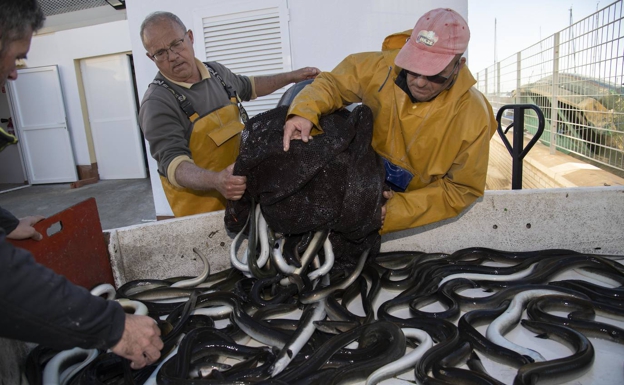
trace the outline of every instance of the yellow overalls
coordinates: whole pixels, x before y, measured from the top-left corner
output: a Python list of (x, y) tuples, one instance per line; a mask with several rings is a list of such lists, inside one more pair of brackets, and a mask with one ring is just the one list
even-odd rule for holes
[[(247, 120), (247, 115), (236, 94), (212, 68), (208, 67), (209, 71), (221, 82), (232, 103), (200, 117), (188, 102), (184, 105), (185, 97), (179, 94), (165, 83), (161, 81), (155, 84), (163, 86), (172, 92), (193, 124), (189, 147), (194, 162), (198, 167), (219, 173), (235, 161), (239, 153), (240, 133), (244, 127), (242, 120)], [(160, 178), (165, 194), (175, 216), (178, 217), (221, 210), (225, 208), (226, 200), (217, 190), (201, 191), (176, 187), (161, 174)]]

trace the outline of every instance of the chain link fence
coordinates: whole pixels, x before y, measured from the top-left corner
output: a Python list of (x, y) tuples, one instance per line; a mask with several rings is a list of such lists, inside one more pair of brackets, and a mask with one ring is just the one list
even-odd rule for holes
[[(551, 148), (551, 153), (558, 151), (580, 158), (606, 170), (622, 175), (624, 168), (624, 37), (623, 0), (615, 2), (559, 32), (477, 73), (477, 88), (486, 95), (496, 112), (502, 106), (508, 104), (534, 104), (540, 107), (546, 118), (546, 126), (540, 141)], [(534, 112), (527, 111), (525, 117), (525, 130), (529, 136), (537, 132), (537, 118)], [(503, 129), (512, 121), (513, 115), (502, 116)]]

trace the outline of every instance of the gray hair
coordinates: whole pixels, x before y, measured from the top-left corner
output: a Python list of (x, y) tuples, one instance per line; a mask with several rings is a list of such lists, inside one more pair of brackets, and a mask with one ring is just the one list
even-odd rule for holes
[(167, 20), (179, 26), (184, 33), (187, 30), (184, 24), (179, 17), (172, 13), (168, 12), (161, 11), (157, 11), (148, 15), (142, 23), (140, 29), (140, 37), (143, 44), (145, 45), (144, 34), (146, 28), (154, 24), (156, 24), (162, 21)]
[(41, 28), (45, 19), (43, 12), (36, 0), (3, 0), (0, 9), (0, 53), (4, 53), (10, 43), (14, 41), (22, 39)]

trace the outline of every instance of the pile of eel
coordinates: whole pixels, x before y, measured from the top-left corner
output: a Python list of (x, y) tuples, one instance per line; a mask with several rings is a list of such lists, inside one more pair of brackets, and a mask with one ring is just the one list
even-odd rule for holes
[[(60, 352), (38, 346), (30, 352), (25, 372), (30, 384), (152, 384), (169, 385), (192, 384), (374, 384), (410, 372), (418, 384), (503, 384), (485, 369), (481, 357), (497, 362), (515, 373), (513, 384), (565, 383), (580, 377), (590, 369), (599, 356), (591, 341), (599, 338), (620, 345), (624, 343), (624, 330), (617, 326), (624, 318), (624, 267), (619, 261), (623, 256), (586, 254), (568, 250), (513, 252), (474, 247), (459, 250), (451, 254), (410, 251), (381, 252), (372, 257), (365, 251), (350, 271), (334, 266), (334, 254), (326, 230), (293, 237), (272, 232), (259, 210), (252, 210), (247, 225), (232, 242), (230, 269), (211, 274), (207, 257), (194, 248), (205, 267), (199, 276), (129, 281), (118, 289), (97, 286), (92, 292), (120, 302), (129, 313), (147, 314), (159, 322), (165, 346), (160, 361), (137, 371), (130, 369), (128, 361), (106, 351), (76, 349)], [(506, 334), (518, 326), (527, 329), (540, 338), (548, 338), (566, 346), (570, 354), (547, 360), (542, 353), (507, 339)], [(560, 279), (561, 274), (572, 271), (584, 279)], [(624, 382), (621, 366), (612, 374)], [(435, 303), (440, 311), (426, 311)], [(390, 293), (390, 299), (382, 299), (381, 292)]]

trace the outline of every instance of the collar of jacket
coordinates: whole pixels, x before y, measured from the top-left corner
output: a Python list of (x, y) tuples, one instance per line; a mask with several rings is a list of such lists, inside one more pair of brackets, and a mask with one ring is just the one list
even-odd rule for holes
[(407, 84), (406, 75), (407, 74), (405, 70), (401, 69), (395, 81), (395, 84), (403, 91), (407, 94), (413, 104), (418, 102), (412, 95)]

